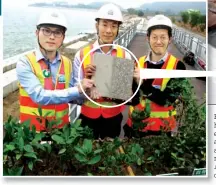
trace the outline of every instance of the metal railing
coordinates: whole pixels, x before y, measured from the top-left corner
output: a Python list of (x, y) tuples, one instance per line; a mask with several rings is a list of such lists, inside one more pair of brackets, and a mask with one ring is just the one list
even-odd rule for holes
[(173, 27), (173, 39), (174, 43), (183, 54), (187, 54), (185, 53), (189, 51), (192, 52), (195, 56), (194, 58), (195, 62), (195, 67), (199, 70), (205, 70), (206, 60), (206, 45), (205, 41), (202, 40), (184, 30), (179, 29), (175, 27), (174, 29)]
[[(206, 66), (206, 43), (205, 38), (201, 39), (201, 35), (199, 38), (195, 35), (192, 33), (186, 31), (177, 27), (174, 27), (173, 30), (173, 42), (177, 47), (182, 54), (184, 55), (189, 51), (193, 53), (194, 53), (195, 67), (196, 69), (201, 70), (205, 70)], [(133, 39), (133, 38), (136, 34), (140, 34), (145, 35), (147, 31), (147, 29), (146, 31), (148, 21), (144, 19), (136, 25), (136, 28), (134, 28), (133, 36), (131, 40)], [(118, 44), (123, 45), (128, 43), (121, 42)], [(125, 39), (121, 39), (119, 40), (123, 40)]]
[(114, 43), (127, 48), (128, 47), (130, 43), (133, 39), (136, 34), (137, 26), (139, 22), (138, 21), (136, 22), (131, 26), (127, 28), (128, 29), (122, 31), (114, 42)]

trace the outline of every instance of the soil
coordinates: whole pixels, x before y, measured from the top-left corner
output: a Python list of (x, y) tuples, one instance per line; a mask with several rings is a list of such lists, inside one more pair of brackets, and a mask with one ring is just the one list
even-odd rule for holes
[(9, 115), (13, 115), (14, 118), (19, 118), (19, 92), (18, 90), (14, 92), (13, 92), (3, 99), (3, 122), (5, 122), (8, 118)]

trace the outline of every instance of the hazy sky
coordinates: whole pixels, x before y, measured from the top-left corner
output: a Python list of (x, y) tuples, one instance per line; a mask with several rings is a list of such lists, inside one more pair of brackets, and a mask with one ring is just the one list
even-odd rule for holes
[[(124, 8), (134, 8), (139, 6), (144, 3), (149, 3), (149, 0), (18, 0), (18, 3), (13, 0), (2, 0), (2, 3), (3, 7), (1, 8), (12, 6), (26, 7), (28, 4), (36, 2), (47, 2), (60, 1), (67, 2), (71, 4), (76, 4), (80, 3), (84, 4), (88, 4), (92, 2), (112, 2), (116, 3), (120, 5)], [(183, 1), (181, 2), (187, 1), (204, 2), (206, 1), (204, 0), (151, 0), (151, 2), (168, 1), (174, 2), (175, 1)]]

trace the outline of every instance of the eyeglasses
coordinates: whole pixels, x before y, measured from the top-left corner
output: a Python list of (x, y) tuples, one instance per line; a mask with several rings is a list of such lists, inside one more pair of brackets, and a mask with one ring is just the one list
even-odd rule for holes
[(45, 36), (50, 36), (52, 34), (57, 38), (61, 38), (63, 36), (63, 32), (62, 31), (58, 31), (57, 29), (57, 31), (53, 31), (47, 28), (41, 28), (42, 31)]
[(162, 42), (166, 41), (167, 39), (168, 41), (168, 37), (158, 37), (154, 36), (150, 38), (155, 42), (157, 42), (159, 40)]

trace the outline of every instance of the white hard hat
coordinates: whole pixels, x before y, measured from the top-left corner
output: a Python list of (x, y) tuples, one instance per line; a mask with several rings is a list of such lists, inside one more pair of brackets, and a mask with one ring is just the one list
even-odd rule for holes
[(97, 21), (99, 19), (107, 19), (117, 21), (121, 23), (123, 22), (123, 18), (122, 13), (119, 7), (111, 3), (107, 4), (106, 4), (102, 6), (99, 10), (95, 19)]
[(37, 26), (41, 25), (42, 24), (51, 24), (61, 26), (65, 28), (66, 30), (67, 28), (67, 22), (65, 16), (60, 12), (56, 10), (51, 10), (53, 11), (47, 11), (41, 14), (41, 15), (37, 24)]
[(163, 15), (157, 15), (153, 17), (148, 21), (147, 30), (152, 27), (155, 26), (157, 26), (162, 25), (167, 26), (171, 28), (172, 28), (172, 21), (167, 17)]

